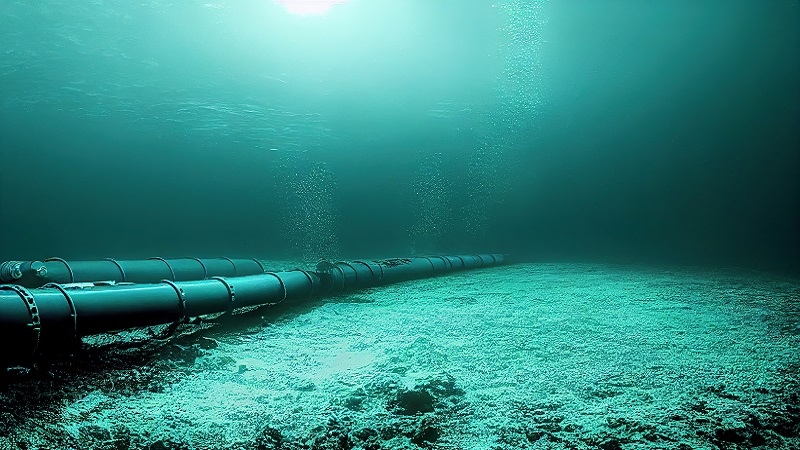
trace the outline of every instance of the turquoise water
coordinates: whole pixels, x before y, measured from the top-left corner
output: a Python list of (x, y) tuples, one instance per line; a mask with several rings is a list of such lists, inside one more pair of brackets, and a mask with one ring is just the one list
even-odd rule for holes
[(75, 1), (0, 2), (0, 257), (15, 259), (170, 256), (375, 257), (433, 252), (498, 251), (543, 260), (645, 260), (797, 267), (800, 187), (797, 125), (800, 121), (800, 6), (796, 1), (668, 2), (353, 0), (336, 4), (321, 14), (299, 14), (304, 6), (268, 1)]

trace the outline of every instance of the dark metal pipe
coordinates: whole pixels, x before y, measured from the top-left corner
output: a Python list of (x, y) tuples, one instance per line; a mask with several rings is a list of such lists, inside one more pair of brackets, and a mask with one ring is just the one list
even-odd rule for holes
[(78, 261), (68, 262), (60, 258), (48, 258), (44, 262), (36, 261), (21, 262), (10, 261), (0, 264), (0, 282), (11, 283), (31, 288), (40, 287), (48, 283), (68, 283), (102, 281), (152, 283), (162, 280), (181, 281), (205, 279), (214, 276), (242, 276), (259, 274), (265, 271), (263, 265), (256, 259), (200, 258), (186, 258), (168, 259), (155, 257), (144, 260), (116, 260), (111, 258), (95, 261)]
[[(123, 329), (181, 322), (189, 318), (208, 314), (229, 312), (239, 308), (272, 305), (288, 301), (302, 301), (315, 296), (334, 294), (418, 278), (423, 278), (460, 270), (502, 264), (505, 259), (504, 255), (437, 256), (329, 263), (325, 260), (319, 263), (315, 272), (299, 270), (232, 277), (215, 276), (205, 280), (177, 281), (166, 279), (154, 284), (114, 283), (75, 283), (67, 285), (51, 283), (37, 289), (29, 289), (16, 285), (0, 285), (0, 365), (29, 360), (38, 353), (70, 346), (83, 336)], [(137, 264), (128, 264), (123, 268), (135, 268)]]

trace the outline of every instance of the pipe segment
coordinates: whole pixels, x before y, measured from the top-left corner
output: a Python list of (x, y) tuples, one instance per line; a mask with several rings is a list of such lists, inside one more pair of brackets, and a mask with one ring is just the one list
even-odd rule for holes
[[(285, 302), (304, 301), (313, 297), (339, 294), (358, 289), (385, 285), (412, 279), (430, 277), (456, 271), (503, 264), (506, 256), (497, 254), (436, 256), (364, 261), (319, 262), (316, 271), (298, 270), (229, 277), (215, 276), (202, 280), (176, 281), (168, 278), (156, 283), (138, 284), (128, 282), (112, 283), (79, 283), (67, 284), (49, 283), (37, 289), (30, 289), (17, 285), (0, 285), (0, 366), (29, 361), (38, 354), (70, 348), (84, 336), (124, 329), (182, 322), (191, 317), (228, 312), (241, 308), (267, 306)], [(173, 278), (177, 277), (176, 269), (180, 265), (171, 265)], [(157, 260), (165, 267), (164, 260)], [(125, 268), (136, 266), (128, 263)]]
[(94, 261), (66, 261), (60, 258), (48, 258), (44, 262), (36, 261), (18, 262), (13, 260), (0, 264), (0, 282), (11, 283), (31, 288), (40, 287), (48, 283), (66, 284), (80, 282), (106, 281), (144, 283), (154, 283), (164, 279), (174, 281), (200, 280), (215, 276), (231, 277), (261, 274), (265, 272), (263, 265), (256, 259), (231, 259), (222, 257), (202, 259), (196, 258), (183, 258), (169, 259), (155, 257), (143, 260), (117, 260), (110, 258)]
[(362, 288), (378, 286), (415, 279), (439, 275), (447, 272), (503, 264), (505, 260), (505, 255), (499, 254), (484, 254), (482, 255), (434, 256), (366, 261), (340, 262), (332, 264), (324, 261), (317, 265), (317, 271), (323, 279), (323, 284), (327, 292), (336, 294)]
[(69, 285), (49, 284), (41, 288), (29, 290), (18, 285), (0, 285), (0, 348), (0, 365), (28, 361), (38, 353), (57, 351), (72, 346), (80, 337), (117, 330), (181, 322), (190, 317), (227, 312), (246, 307), (273, 305), (286, 301), (305, 300), (318, 294), (322, 283), (316, 273), (297, 270), (285, 272), (275, 272), (239, 277), (215, 277), (205, 280), (174, 282), (170, 280), (149, 284), (122, 283), (114, 285), (104, 283), (99, 285), (82, 283)]

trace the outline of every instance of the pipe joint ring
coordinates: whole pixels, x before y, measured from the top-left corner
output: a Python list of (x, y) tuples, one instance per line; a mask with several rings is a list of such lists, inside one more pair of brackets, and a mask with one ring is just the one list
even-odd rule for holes
[(276, 273), (272, 272), (265, 272), (265, 275), (270, 275), (276, 278), (278, 281), (280, 285), (283, 292), (283, 295), (281, 299), (275, 303), (271, 305), (276, 305), (281, 303), (287, 298), (288, 294), (286, 287), (283, 281)]
[(230, 302), (229, 301), (228, 313), (234, 309), (235, 299), (235, 291), (233, 286), (225, 277), (215, 276), (210, 278), (211, 279), (216, 280), (222, 283), (227, 288)]
[(186, 296), (184, 290), (174, 282), (170, 280), (161, 280), (161, 283), (167, 284), (173, 288), (178, 296), (179, 304), (179, 316), (176, 321), (176, 323), (182, 323), (186, 321)]
[(261, 270), (263, 272), (267, 272), (267, 270), (264, 266), (258, 259), (254, 258), (252, 258), (252, 262), (253, 260), (258, 266)]
[(112, 258), (105, 258), (105, 260), (112, 262), (118, 269), (120, 273), (121, 277), (121, 282), (126, 282), (126, 275), (124, 270), (122, 266), (119, 262)]
[(75, 307), (74, 302), (72, 298), (66, 289), (60, 284), (53, 282), (44, 285), (43, 288), (52, 288), (56, 289), (61, 292), (65, 299), (69, 307), (70, 311), (70, 315), (72, 319), (73, 330), (73, 335), (72, 337), (73, 341), (78, 339), (77, 322), (77, 311)]
[(176, 281), (176, 278), (175, 273), (171, 265), (164, 258), (158, 257), (152, 257), (147, 259), (152, 260), (158, 260), (163, 262), (167, 267), (170, 272), (171, 277), (171, 281)]
[(35, 342), (33, 347), (34, 354), (39, 345), (41, 334), (41, 318), (34, 297), (28, 290), (21, 286), (17, 285), (0, 285), (0, 290), (7, 290), (14, 291), (24, 302), (28, 310), (30, 316), (30, 320), (28, 326), (34, 334)]
[[(340, 276), (338, 277), (341, 281), (340, 285), (338, 288), (334, 284), (333, 289), (338, 289), (335, 294), (340, 294), (344, 292), (345, 288), (345, 278), (346, 276), (344, 270), (337, 264), (333, 266), (333, 269), (337, 270)], [(336, 276), (332, 279), (336, 280)]]
[(229, 262), (231, 265), (233, 269), (234, 274), (232, 275), (237, 276), (237, 269), (236, 265), (232, 259), (225, 257), (220, 257), (218, 258)]
[(196, 261), (200, 264), (203, 270), (203, 275), (202, 279), (207, 279), (208, 277), (208, 271), (206, 266), (201, 259), (197, 258), (188, 258)]
[(68, 283), (73, 283), (76, 281), (75, 278), (74, 273), (72, 269), (68, 263), (64, 259), (56, 257), (52, 257), (51, 258), (47, 258), (44, 262), (56, 261), (62, 263), (66, 268), (69, 274), (70, 279)]
[[(358, 271), (353, 265), (348, 262), (344, 261), (339, 261), (335, 263), (340, 269), (341, 271), (341, 266), (346, 266), (352, 269), (353, 273), (354, 281), (355, 285), (358, 285), (359, 280), (358, 279)], [(344, 288), (344, 277), (343, 279), (343, 290)], [(342, 273), (344, 273), (343, 270)]]
[(296, 269), (305, 275), (309, 282), (309, 284), (311, 288), (309, 290), (309, 294), (305, 300), (308, 300), (315, 296), (316, 292), (319, 287), (314, 281), (314, 279), (311, 274), (308, 271), (300, 269)]

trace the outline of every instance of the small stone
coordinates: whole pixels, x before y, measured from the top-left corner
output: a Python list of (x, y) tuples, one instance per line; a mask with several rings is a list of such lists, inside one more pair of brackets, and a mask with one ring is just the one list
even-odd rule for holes
[(200, 348), (206, 350), (208, 350), (213, 349), (218, 347), (218, 344), (216, 340), (205, 337), (201, 337), (197, 339), (196, 345)]
[(393, 403), (394, 406), (399, 409), (401, 414), (406, 415), (415, 415), (433, 411), (434, 398), (429, 392), (422, 390), (409, 390), (397, 394), (397, 398)]
[(747, 438), (745, 434), (745, 430), (741, 428), (729, 428), (725, 429), (721, 428), (718, 428), (715, 433), (716, 438), (722, 441), (736, 443), (741, 443), (746, 442)]

